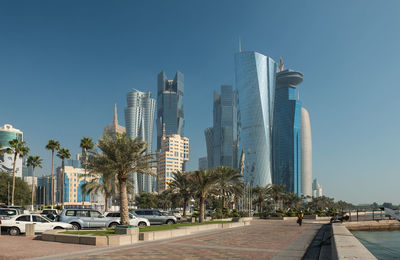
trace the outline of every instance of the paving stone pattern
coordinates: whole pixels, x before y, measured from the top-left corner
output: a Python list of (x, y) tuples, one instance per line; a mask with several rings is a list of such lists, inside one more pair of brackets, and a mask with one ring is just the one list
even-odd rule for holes
[[(263, 221), (255, 221), (249, 226), (224, 230), (215, 231), (211, 233), (194, 235), (189, 237), (184, 237), (168, 240), (158, 241), (133, 247), (103, 252), (77, 256), (75, 259), (270, 259), (286, 247), (314, 225), (305, 223), (301, 228), (293, 221)], [(297, 251), (292, 255), (291, 259), (301, 259), (307, 247), (304, 247), (304, 251)]]
[(270, 259), (276, 257), (283, 259), (301, 259), (308, 245), (321, 225), (305, 221), (301, 228), (294, 221), (256, 220), (248, 226), (223, 230), (216, 230), (165, 240), (140, 242), (136, 244), (117, 247), (96, 247), (92, 246), (41, 241), (26, 237), (20, 237), (0, 236), (0, 259), (24, 259), (28, 258), (43, 259), (55, 259), (59, 260), (66, 259), (253, 259)]

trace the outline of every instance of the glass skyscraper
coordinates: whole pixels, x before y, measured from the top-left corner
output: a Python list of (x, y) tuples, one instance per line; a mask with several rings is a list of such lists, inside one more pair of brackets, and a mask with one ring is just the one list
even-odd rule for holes
[[(147, 152), (151, 154), (152, 148), (152, 142), (154, 121), (154, 117), (156, 102), (151, 96), (151, 92), (143, 92), (136, 90), (128, 93), (127, 96), (127, 108), (125, 108), (125, 114), (126, 132), (131, 138), (135, 138), (139, 135), (147, 144)], [(150, 192), (154, 191), (155, 183), (155, 177), (144, 175), (137, 173), (137, 180), (135, 180), (135, 192)]]
[(300, 72), (289, 70), (283, 70), (276, 74), (276, 84), (274, 108), (273, 139), (272, 145), (273, 149), (273, 184), (284, 185), (287, 191), (301, 196), (301, 188), (302, 184), (301, 179), (301, 120), (302, 103), (296, 97), (296, 86), (302, 82), (303, 76)]
[(165, 134), (168, 135), (175, 134), (179, 134), (182, 138), (184, 135), (184, 76), (181, 72), (177, 71), (174, 80), (168, 80), (164, 72), (163, 71), (158, 74), (157, 110), (157, 151), (161, 151), (161, 141), (163, 133), (163, 126), (165, 123)]
[[(14, 129), (12, 125), (6, 124), (0, 128), (0, 143), (5, 154), (0, 155), (0, 171), (8, 172), (12, 174), (14, 161), (14, 154), (9, 154), (5, 151), (10, 147), (9, 141), (16, 139), (23, 141), (23, 132), (15, 128)], [(22, 159), (17, 155), (16, 163), (15, 176), (23, 178), (22, 173), (23, 175)]]
[(240, 144), (238, 154), (245, 153), (245, 158), (244, 181), (254, 187), (258, 185), (265, 186), (272, 183), (271, 177), (272, 173), (272, 140), (272, 135), (273, 119), (275, 80), (277, 66), (274, 60), (257, 52), (249, 51), (235, 53), (235, 73), (236, 85), (239, 97), (239, 142)]
[(221, 95), (214, 91), (213, 110), (213, 127), (205, 130), (206, 143), (207, 147), (207, 159), (209, 168), (220, 166), (228, 166), (233, 168), (237, 168), (238, 139), (237, 108), (237, 91), (234, 91), (230, 85), (221, 85)]

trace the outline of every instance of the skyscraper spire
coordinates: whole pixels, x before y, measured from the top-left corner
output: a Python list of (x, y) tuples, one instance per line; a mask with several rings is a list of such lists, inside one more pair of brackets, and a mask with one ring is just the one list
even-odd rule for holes
[(113, 123), (114, 125), (118, 125), (117, 111), (117, 107), (115, 103), (114, 112), (114, 116)]

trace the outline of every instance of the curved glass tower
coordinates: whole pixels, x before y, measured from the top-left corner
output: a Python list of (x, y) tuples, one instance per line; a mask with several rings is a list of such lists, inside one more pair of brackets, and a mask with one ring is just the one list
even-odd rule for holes
[(252, 186), (265, 186), (272, 183), (271, 176), (272, 172), (272, 168), (271, 164), (272, 160), (271, 152), (273, 117), (275, 81), (277, 66), (274, 60), (257, 52), (250, 51), (240, 52), (235, 54), (235, 73), (236, 87), (238, 91), (239, 101), (239, 115), (240, 121), (238, 122), (240, 131), (239, 138), (240, 144), (238, 154), (245, 153), (245, 158), (244, 181)]
[[(151, 92), (143, 92), (135, 90), (126, 94), (128, 107), (125, 110), (125, 117), (126, 131), (127, 135), (135, 139), (137, 136), (141, 136), (142, 140), (147, 143), (147, 152), (151, 154), (152, 148), (152, 142), (154, 121), (154, 117), (156, 102), (151, 96)], [(150, 192), (155, 190), (155, 177), (150, 176), (137, 173), (137, 181), (134, 175), (135, 189), (134, 187), (135, 193), (138, 191)]]
[(296, 86), (302, 82), (304, 76), (299, 72), (288, 70), (284, 70), (277, 73), (274, 109), (273, 146), (273, 184), (285, 185), (286, 191), (301, 195), (301, 112), (302, 104), (296, 97)]

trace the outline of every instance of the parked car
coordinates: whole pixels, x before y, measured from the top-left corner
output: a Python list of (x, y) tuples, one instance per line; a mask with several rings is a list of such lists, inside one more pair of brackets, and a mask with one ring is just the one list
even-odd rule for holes
[(0, 208), (0, 219), (9, 219), (14, 216), (19, 215), (20, 213), (17, 209), (5, 208)]
[(14, 236), (18, 235), (21, 233), (25, 233), (25, 224), (35, 224), (35, 232), (41, 233), (47, 230), (54, 229), (73, 229), (72, 225), (66, 223), (58, 222), (54, 222), (38, 214), (23, 214), (14, 216), (9, 219), (4, 219), (0, 220), (0, 227), (8, 229), (8, 234)]
[(6, 207), (10, 209), (14, 209), (18, 210), (19, 214), (24, 214), (26, 211), (24, 207), (22, 206), (13, 206), (10, 205)]
[[(138, 227), (150, 226), (150, 224), (149, 220), (145, 218), (137, 217), (134, 215), (130, 213), (129, 215), (130, 221), (130, 225), (131, 225), (140, 226)], [(115, 226), (120, 224), (120, 212), (105, 212), (104, 215), (106, 218), (115, 220), (117, 223)]]
[(57, 210), (53, 209), (44, 209), (40, 214), (45, 216), (51, 220), (53, 220), (53, 221), (57, 218), (58, 214), (57, 215)]
[(58, 218), (60, 222), (64, 222), (69, 223), (73, 226), (74, 229), (91, 228), (95, 228), (114, 227), (119, 224), (115, 220), (106, 218), (99, 211), (91, 209), (64, 209), (61, 213)]
[(180, 221), (182, 217), (182, 215), (181, 211), (177, 210), (172, 210), (168, 212), (168, 214), (176, 217), (178, 221)]
[(148, 219), (151, 224), (151, 225), (158, 224), (173, 224), (177, 223), (177, 218), (168, 214), (161, 214), (163, 213), (156, 209), (138, 209), (134, 210), (130, 210), (131, 213), (139, 217), (145, 218)]

